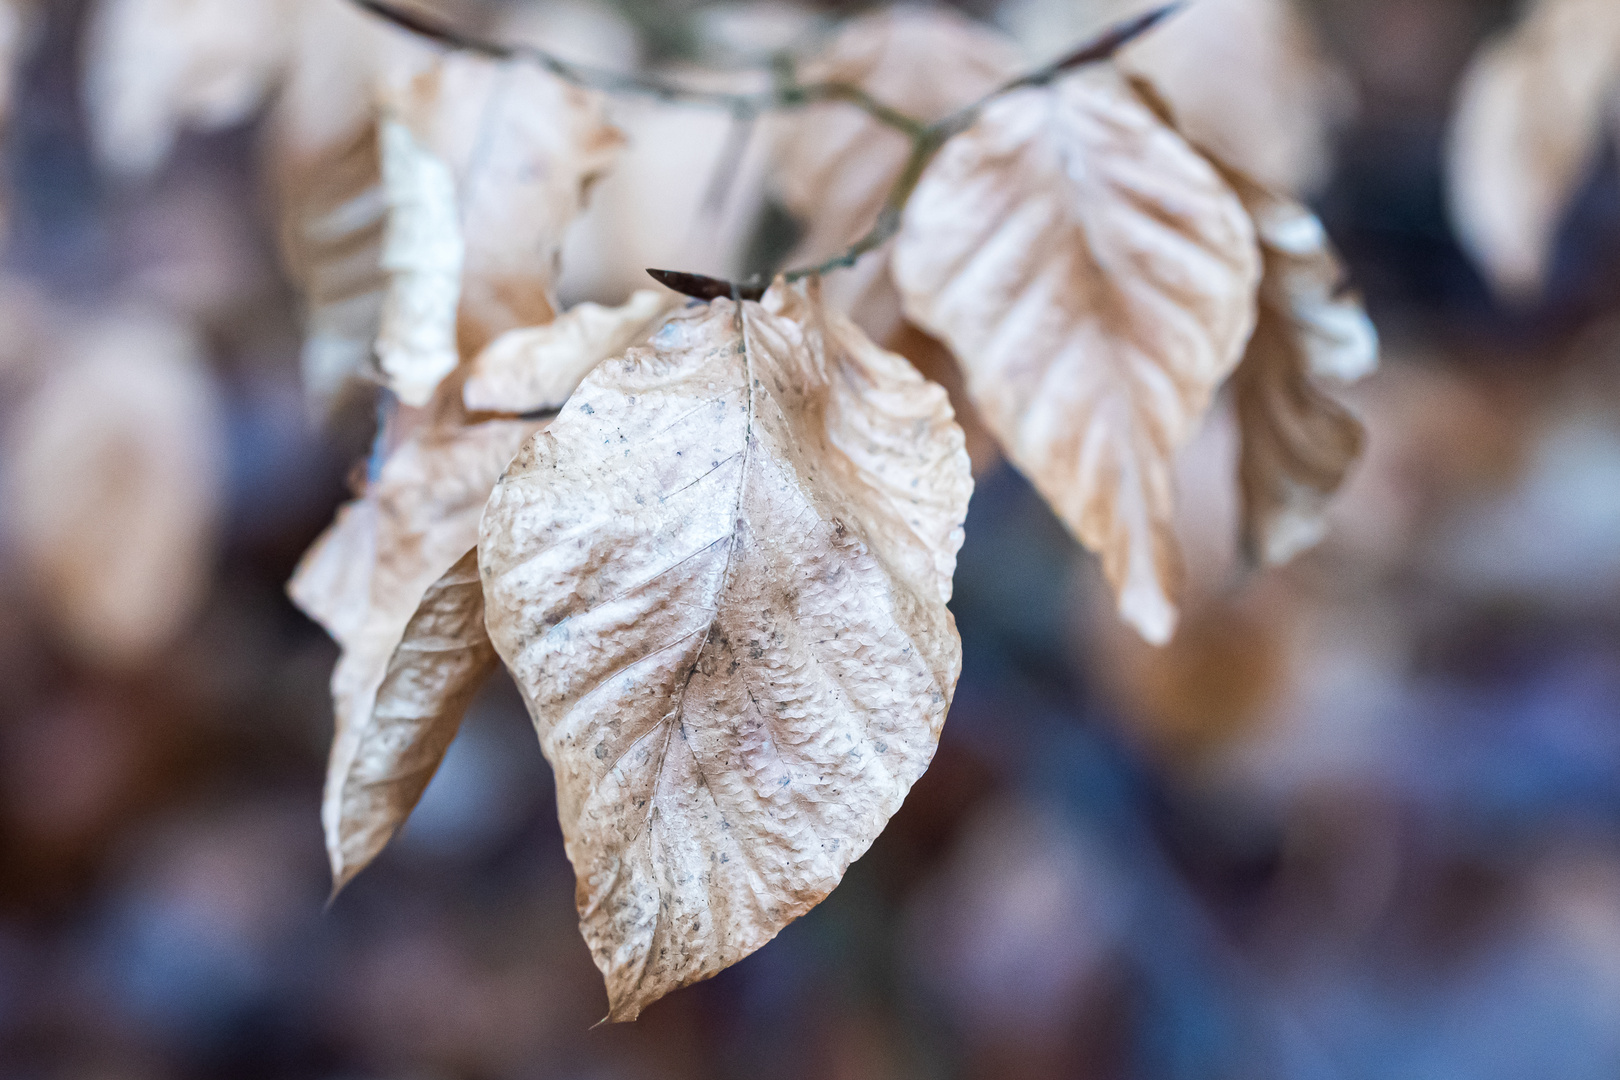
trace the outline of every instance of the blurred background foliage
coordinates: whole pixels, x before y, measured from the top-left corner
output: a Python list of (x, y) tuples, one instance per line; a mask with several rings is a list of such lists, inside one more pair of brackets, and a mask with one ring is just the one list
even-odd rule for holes
[[(114, 180), (93, 166), (80, 94), (84, 2), (41, 5), (3, 156), (9, 197), (0, 417), (16, 412), (21, 353), (136, 304), (172, 312), (194, 330), (220, 407), (221, 539), (197, 610), (164, 648), (133, 663), (93, 662), (47, 618), (8, 548), (0, 556), (0, 1077), (45, 1080), (203, 1078), (984, 1078), (1597, 1080), (1620, 1074), (1620, 169), (1610, 152), (1565, 220), (1544, 298), (1525, 307), (1499, 305), (1454, 240), (1443, 200), (1442, 145), (1460, 74), (1479, 43), (1514, 17), (1507, 0), (1312, 0), (1304, 10), (1353, 97), (1312, 200), (1344, 252), (1385, 339), (1385, 368), (1351, 395), (1372, 439), (1325, 543), (1284, 571), (1251, 577), (1224, 572), (1234, 510), (1200, 494), (1199, 469), (1231, 467), (1231, 438), (1215, 423), (1182, 478), (1195, 596), (1176, 642), (1155, 653), (1114, 624), (1099, 574), (1021, 479), (984, 448), (955, 594), (966, 668), (936, 761), (882, 837), (829, 900), (751, 959), (654, 1007), (638, 1024), (592, 1029), (606, 1002), (578, 932), (547, 767), (506, 677), (487, 690), (404, 834), (329, 910), (317, 809), (330, 722), (326, 683), (336, 648), (281, 592), (297, 558), (330, 518), (371, 435), (364, 408), (312, 428), (297, 383), (297, 308), (278, 266), (254, 122), (182, 140), (150, 180)], [(615, 10), (651, 59), (712, 61), (727, 13), (670, 0), (623, 0)], [(492, 14), (472, 0), (443, 6), (473, 26)], [(709, 157), (682, 166), (706, 180)]]

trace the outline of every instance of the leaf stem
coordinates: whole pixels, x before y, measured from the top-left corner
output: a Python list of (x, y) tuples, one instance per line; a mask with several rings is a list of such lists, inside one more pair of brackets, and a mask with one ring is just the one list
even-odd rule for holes
[[(856, 85), (838, 82), (799, 83), (790, 63), (777, 64), (770, 90), (751, 93), (728, 93), (685, 86), (653, 76), (613, 72), (567, 61), (537, 47), (486, 40), (464, 32), (437, 17), (391, 0), (352, 0), (357, 6), (400, 27), (454, 49), (476, 53), (496, 59), (529, 62), (574, 85), (610, 94), (651, 97), (662, 101), (723, 108), (740, 117), (834, 101), (852, 104), (876, 121), (907, 136), (913, 148), (905, 166), (892, 187), (872, 229), (839, 254), (816, 265), (790, 269), (784, 273), (790, 282), (852, 266), (860, 257), (884, 244), (899, 231), (904, 209), (928, 164), (950, 138), (970, 127), (993, 99), (1020, 89), (1045, 85), (1069, 71), (1112, 58), (1119, 50), (1183, 7), (1178, 0), (1113, 26), (1053, 62), (1003, 84), (973, 104), (934, 123), (924, 123), (880, 101)], [(756, 283), (732, 287), (720, 295), (755, 291)]]

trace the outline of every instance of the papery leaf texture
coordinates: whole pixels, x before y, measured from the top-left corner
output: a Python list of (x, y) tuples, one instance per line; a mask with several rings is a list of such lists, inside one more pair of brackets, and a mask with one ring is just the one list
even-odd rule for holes
[(362, 498), (349, 505), (306, 556), (287, 589), (301, 608), (331, 631), (343, 650), (332, 677), (335, 731), (321, 815), (335, 882), (347, 881), (358, 868), (349, 864), (344, 838), (343, 793), (359, 763), (356, 756), (377, 723), (375, 704), (391, 659), (427, 590), (477, 542), (478, 521), (492, 487), (519, 447), (544, 421), (503, 418), (470, 418), (460, 404), (460, 383), (454, 378), (442, 386), (430, 410), (414, 419), (416, 426), (387, 459)]
[(335, 793), (337, 803), (334, 865), (341, 866), (333, 885), (339, 889), (379, 853), (415, 807), (454, 738), (474, 695), (499, 663), (484, 624), (484, 603), (475, 550), (470, 550), (426, 590), (389, 659), (367, 723), (358, 730), (351, 761)]
[(1558, 227), (1578, 187), (1595, 165), (1606, 125), (1620, 105), (1620, 6), (1608, 0), (1533, 0), (1519, 26), (1481, 51), (1465, 74), (1448, 140), (1447, 169), (1451, 214), (1460, 238), (1500, 293), (1513, 299), (1533, 296), (1543, 285)]
[(375, 350), (378, 364), (388, 385), (407, 406), (425, 407), (441, 380), (459, 365), (456, 328), (465, 246), (460, 226), (455, 180), (447, 163), (422, 146), (404, 122), (384, 117), (378, 129), (383, 187), (388, 210), (380, 262), (387, 281)]
[(637, 291), (624, 305), (610, 308), (586, 301), (574, 306), (548, 324), (509, 331), (489, 344), (474, 360), (462, 393), (467, 409), (524, 412), (561, 408), (583, 377), (600, 362), (644, 341), (682, 298), (672, 292), (648, 289)]
[(1100, 555), (1123, 618), (1156, 644), (1173, 634), (1180, 562), (1173, 530), (1172, 459), (1198, 426), (1216, 389), (1236, 366), (1254, 325), (1260, 258), (1249, 214), (1213, 166), (1155, 114), (1114, 70), (1105, 67), (997, 98), (971, 129), (949, 141), (923, 175), (906, 212), (893, 258), (908, 317), (949, 345), (967, 371), (968, 390), (988, 428), (1081, 542)]
[(946, 395), (835, 312), (824, 312), (806, 286), (777, 285), (760, 301), (698, 303), (671, 318), (649, 343), (595, 368), (546, 432), (528, 442), (492, 495), (481, 529), (480, 555), (490, 635), (523, 694), (555, 774), (565, 846), (576, 871), (582, 934), (606, 980), (612, 1020), (629, 1020), (669, 990), (709, 976), (749, 954), (825, 897), (879, 833), (931, 759), (960, 668), (960, 645), (947, 603), (972, 478)]

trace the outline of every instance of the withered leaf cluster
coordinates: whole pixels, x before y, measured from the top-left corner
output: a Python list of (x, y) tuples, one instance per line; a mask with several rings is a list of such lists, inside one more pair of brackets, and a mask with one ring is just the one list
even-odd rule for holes
[[(421, 797), (483, 679), (502, 663), (519, 686), (553, 770), (584, 936), (605, 979), (615, 1021), (748, 955), (827, 895), (876, 838), (931, 760), (962, 663), (948, 602), (973, 480), (949, 395), (884, 343), (943, 342), (984, 425), (1083, 545), (1099, 554), (1124, 619), (1154, 643), (1175, 631), (1181, 559), (1172, 527), (1174, 462), (1224, 391), (1241, 419), (1244, 530), (1257, 561), (1283, 562), (1321, 536), (1323, 509), (1361, 449), (1361, 429), (1332, 391), (1376, 365), (1376, 339), (1316, 219), (1297, 201), (1252, 178), (1227, 129), (1179, 125), (1151, 85), (1153, 64), (1101, 64), (996, 94), (1022, 67), (1015, 44), (992, 29), (935, 9), (902, 7), (858, 18), (799, 52), (795, 77), (849, 85), (923, 128), (950, 116), (963, 118), (908, 188), (897, 188), (918, 142), (847, 100), (819, 102), (770, 122), (768, 186), (806, 226), (793, 262), (833, 256), (890, 215), (897, 235), (846, 272), (777, 278), (767, 289), (710, 288), (702, 302), (647, 288), (619, 306), (558, 301), (559, 253), (597, 178), (611, 171), (625, 143), (602, 97), (534, 64), (424, 47), (332, 0), (104, 1), (97, 16), (106, 72), (89, 88), (103, 155), (125, 168), (150, 168), (181, 125), (225, 123), (275, 91), (272, 146), (290, 267), (307, 300), (306, 379), (322, 401), (362, 376), (383, 385), (388, 407), (364, 488), (304, 559), (289, 592), (342, 646), (332, 685), (337, 720), (322, 816), (338, 887), (379, 854)], [(164, 79), (142, 84), (143, 19), (185, 22)]]

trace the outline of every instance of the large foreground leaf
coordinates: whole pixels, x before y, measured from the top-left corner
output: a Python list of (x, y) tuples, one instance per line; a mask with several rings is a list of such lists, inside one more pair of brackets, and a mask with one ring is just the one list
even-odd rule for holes
[(664, 993), (737, 962), (822, 899), (871, 843), (930, 761), (960, 668), (959, 642), (946, 605), (971, 481), (962, 438), (943, 391), (801, 293), (778, 286), (763, 303), (718, 300), (674, 316), (648, 345), (595, 368), (548, 430), (526, 445), (492, 495), (479, 540), (490, 634), (522, 690), (555, 773), (567, 852), (576, 869), (582, 931), (607, 982), (613, 1020), (629, 1020)]
[(1260, 261), (1250, 218), (1214, 167), (1153, 113), (1113, 71), (1104, 69), (998, 98), (973, 128), (948, 143), (924, 175), (910, 203), (893, 261), (908, 316), (949, 344), (967, 370), (970, 395), (1010, 456), (1083, 543), (1100, 555), (1123, 616), (1150, 641), (1163, 642), (1173, 633), (1180, 563), (1172, 528), (1171, 461), (1208, 408), (1212, 393), (1237, 363), (1254, 323)]

